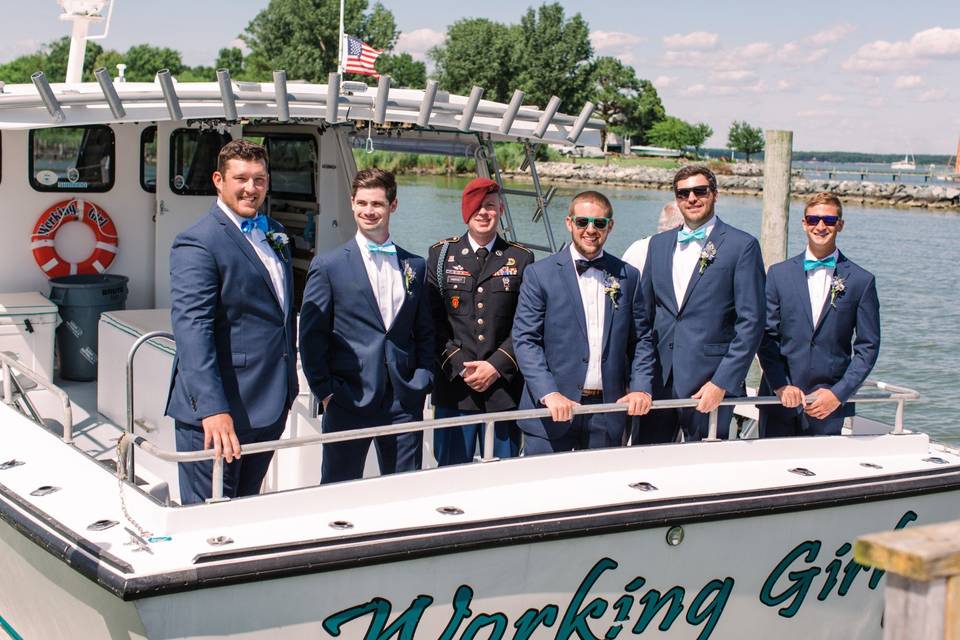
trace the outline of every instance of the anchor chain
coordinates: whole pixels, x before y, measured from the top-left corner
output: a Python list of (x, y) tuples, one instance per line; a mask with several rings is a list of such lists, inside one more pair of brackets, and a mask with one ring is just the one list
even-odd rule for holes
[(131, 535), (129, 544), (137, 546), (137, 551), (149, 551), (149, 544), (148, 540), (153, 534), (148, 531), (130, 514), (126, 503), (124, 491), (124, 481), (127, 477), (127, 467), (126, 462), (134, 434), (124, 433), (118, 441), (116, 459), (116, 473), (118, 480), (118, 488), (122, 513), (124, 517), (136, 531), (137, 535)]

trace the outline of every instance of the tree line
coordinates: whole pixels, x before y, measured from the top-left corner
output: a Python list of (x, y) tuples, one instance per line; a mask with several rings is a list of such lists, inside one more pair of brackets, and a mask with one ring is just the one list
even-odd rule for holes
[[(557, 2), (528, 8), (517, 24), (506, 24), (483, 18), (464, 18), (449, 26), (444, 42), (427, 53), (434, 66), (433, 76), (442, 89), (466, 96), (475, 84), (484, 88), (484, 99), (508, 102), (515, 88), (525, 91), (525, 103), (544, 106), (553, 94), (560, 98), (562, 111), (577, 114), (588, 100), (596, 105), (595, 114), (608, 124), (602, 136), (605, 144), (607, 129), (637, 144), (699, 151), (714, 131), (705, 123), (691, 123), (668, 115), (653, 83), (637, 76), (634, 68), (613, 57), (596, 55), (590, 41), (588, 24), (579, 13), (567, 17), (563, 6)], [(337, 68), (339, 9), (337, 0), (273, 0), (250, 21), (241, 37), (250, 53), (234, 47), (221, 48), (212, 66), (187, 66), (177, 50), (144, 44), (134, 45), (125, 52), (107, 50), (91, 40), (87, 45), (83, 72), (84, 80), (94, 80), (93, 70), (105, 66), (114, 77), (117, 63), (126, 64), (125, 78), (130, 81), (152, 81), (157, 70), (166, 68), (181, 81), (214, 81), (217, 68), (225, 68), (238, 80), (271, 81), (273, 69), (286, 69), (288, 78), (321, 83)], [(345, 0), (344, 31), (385, 52), (377, 59), (377, 72), (391, 76), (395, 86), (422, 88), (427, 80), (427, 66), (407, 53), (394, 52), (400, 33), (392, 12), (378, 2), (370, 6), (368, 0)], [(30, 74), (41, 69), (55, 82), (65, 77), (70, 39), (63, 38), (0, 66), (0, 80), (11, 83), (30, 82)], [(741, 142), (731, 128), (730, 145)], [(372, 82), (369, 78), (347, 74), (350, 79)]]

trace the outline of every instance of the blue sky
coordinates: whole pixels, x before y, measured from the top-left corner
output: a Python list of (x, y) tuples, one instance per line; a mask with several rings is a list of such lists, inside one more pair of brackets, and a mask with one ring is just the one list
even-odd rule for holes
[[(589, 23), (596, 53), (616, 56), (633, 65), (639, 76), (655, 81), (668, 112), (684, 119), (709, 123), (716, 133), (708, 145), (723, 146), (732, 120), (745, 120), (756, 126), (794, 130), (795, 149), (954, 154), (960, 130), (960, 90), (956, 79), (960, 70), (960, 1), (917, 1), (909, 3), (845, 2), (667, 2), (562, 1), (569, 15), (579, 12)], [(230, 45), (268, 0), (118, 0), (109, 37), (99, 43), (120, 50), (141, 42), (177, 48), (188, 65), (211, 64), (219, 48)], [(496, 0), (474, 3), (381, 0), (394, 14), (403, 33), (398, 48), (422, 59), (429, 46), (442, 42), (447, 25), (466, 17), (485, 17), (503, 22), (516, 22), (529, 4)], [(31, 0), (6, 9), (6, 18), (0, 25), (0, 62), (37, 49), (39, 45), (69, 33), (68, 24), (57, 20), (60, 10), (55, 0)]]

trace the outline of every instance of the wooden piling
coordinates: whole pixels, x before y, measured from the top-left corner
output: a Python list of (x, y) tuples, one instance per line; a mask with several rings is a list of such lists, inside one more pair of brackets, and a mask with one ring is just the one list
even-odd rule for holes
[(792, 131), (768, 130), (765, 133), (765, 145), (763, 205), (761, 232), (761, 245), (765, 268), (786, 259), (789, 217), (791, 169), (792, 159)]
[(862, 565), (880, 568), (887, 572), (886, 579), (884, 624), (884, 640), (940, 640), (960, 638), (960, 521), (915, 527), (863, 536), (856, 541), (854, 553), (856, 561)]

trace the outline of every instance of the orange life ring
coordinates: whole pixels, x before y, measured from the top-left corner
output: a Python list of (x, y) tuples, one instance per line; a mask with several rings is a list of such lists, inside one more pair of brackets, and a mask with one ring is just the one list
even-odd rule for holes
[[(41, 214), (35, 225), (31, 239), (31, 247), (35, 261), (48, 278), (81, 274), (95, 274), (105, 272), (114, 259), (118, 250), (118, 238), (116, 228), (106, 211), (89, 201), (78, 199), (71, 199), (58, 202)], [(82, 221), (94, 232), (96, 242), (93, 252), (83, 261), (76, 263), (67, 262), (57, 252), (54, 245), (55, 236), (63, 224), (71, 221)]]

